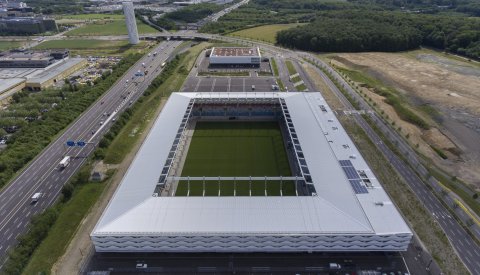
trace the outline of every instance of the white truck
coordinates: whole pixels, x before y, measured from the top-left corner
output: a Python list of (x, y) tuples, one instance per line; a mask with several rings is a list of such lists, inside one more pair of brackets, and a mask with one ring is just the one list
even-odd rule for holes
[(70, 156), (65, 156), (59, 163), (59, 168), (62, 169), (66, 168), (69, 165), (71, 158)]
[(40, 198), (42, 195), (42, 193), (35, 193), (31, 198), (31, 202), (32, 204), (37, 202)]
[(329, 263), (329, 268), (332, 270), (337, 270), (341, 269), (341, 265), (336, 263)]

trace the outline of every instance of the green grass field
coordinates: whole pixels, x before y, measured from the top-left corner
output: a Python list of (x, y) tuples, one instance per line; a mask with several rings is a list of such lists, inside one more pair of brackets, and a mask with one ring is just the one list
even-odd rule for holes
[(294, 23), (292, 24), (281, 24), (267, 25), (250, 28), (234, 32), (228, 35), (235, 36), (244, 37), (267, 42), (272, 43), (276, 43), (276, 34), (280, 31), (292, 28), (303, 24)]
[[(127, 35), (127, 29), (125, 21), (121, 20), (111, 20), (109, 21), (100, 21), (77, 28), (66, 33), (67, 36), (93, 36), (116, 35)], [(157, 33), (157, 30), (137, 20), (137, 26), (139, 34), (152, 33)]]
[(33, 48), (38, 50), (53, 49), (63, 49), (67, 48), (71, 51), (72, 55), (80, 55), (84, 56), (89, 55), (127, 55), (127, 54), (145, 50), (148, 46), (148, 42), (142, 41), (136, 45), (130, 45), (127, 40), (106, 40), (84, 39), (73, 39), (69, 40), (55, 40), (45, 41)]
[(13, 41), (0, 41), (0, 51), (8, 50), (11, 49), (21, 47), (22, 43), (21, 42)]
[(92, 205), (96, 202), (106, 185), (105, 183), (96, 183), (88, 183), (78, 187), (75, 191), (75, 196), (64, 205), (56, 221), (50, 230), (48, 235), (42, 242), (32, 255), (30, 261), (22, 274), (50, 274), (50, 270), (53, 265), (64, 252), (77, 228), (86, 214), (88, 213)]
[(57, 17), (60, 19), (66, 19), (85, 20), (103, 20), (107, 19), (116, 20), (124, 20), (124, 18), (125, 18), (123, 14), (79, 14), (77, 15), (64, 15)]
[[(286, 176), (290, 177), (291, 173), (279, 126), (276, 122), (198, 122), (193, 136), (182, 172), (182, 176)], [(250, 185), (248, 181), (235, 182), (236, 196), (250, 196)], [(220, 183), (220, 196), (232, 196), (234, 192), (234, 181), (225, 181)], [(260, 182), (251, 182), (251, 196), (265, 196), (265, 181)], [(201, 196), (203, 192), (203, 181), (193, 181), (190, 185), (190, 196)], [(212, 196), (218, 195), (219, 185), (218, 181), (206, 182), (205, 195)], [(280, 182), (270, 181), (267, 185), (267, 195), (276, 196), (280, 195)], [(293, 195), (295, 191), (293, 182), (282, 182), (282, 195)], [(187, 195), (188, 186), (187, 182), (180, 182), (176, 193), (177, 197)]]
[(288, 60), (286, 61), (285, 62), (286, 66), (289, 73), (289, 75), (293, 75), (297, 73), (297, 72), (292, 62)]
[(35, 49), (64, 49), (62, 48), (75, 49), (108, 48), (112, 48), (125, 47), (129, 45), (129, 42), (125, 40), (115, 40), (109, 41), (105, 40), (83, 39), (74, 39), (70, 40), (54, 40), (46, 41), (36, 46)]

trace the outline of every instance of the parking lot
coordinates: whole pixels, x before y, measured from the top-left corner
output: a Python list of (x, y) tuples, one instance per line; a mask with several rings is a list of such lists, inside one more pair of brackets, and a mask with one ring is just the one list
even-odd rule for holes
[(270, 77), (189, 77), (183, 87), (182, 92), (250, 92), (254, 91), (258, 92), (267, 91), (272, 91), (272, 85), (276, 84), (275, 78)]

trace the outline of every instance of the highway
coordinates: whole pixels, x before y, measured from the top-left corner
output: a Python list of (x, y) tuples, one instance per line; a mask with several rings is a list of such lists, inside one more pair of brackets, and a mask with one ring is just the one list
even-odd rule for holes
[[(393, 167), (395, 168), (426, 208), (432, 215), (435, 220), (443, 230), (454, 248), (461, 259), (472, 274), (480, 274), (480, 248), (472, 238), (448, 212), (442, 204), (432, 193), (413, 170), (388, 147), (366, 121), (362, 116), (357, 114), (353, 116), (356, 122), (366, 133), (371, 140), (382, 153)], [(319, 73), (330, 88), (348, 109), (355, 110), (353, 106), (323, 72), (317, 69)], [(374, 121), (379, 122), (383, 122), (371, 108), (364, 101), (359, 104), (363, 110), (368, 110), (373, 112), (367, 112)], [(324, 63), (316, 62), (320, 66)], [(355, 97), (358, 101), (363, 99)]]
[[(150, 51), (151, 56), (146, 55), (133, 66), (99, 99), (75, 121), (53, 142), (45, 149), (7, 186), (0, 192), (0, 270), (7, 259), (8, 251), (17, 243), (16, 238), (25, 232), (32, 216), (41, 212), (53, 204), (57, 199), (64, 185), (80, 168), (89, 156), (95, 149), (103, 135), (107, 132), (115, 118), (138, 99), (151, 82), (162, 70), (161, 64), (171, 56), (176, 47), (180, 45), (181, 41), (167, 41), (160, 44)], [(83, 141), (88, 141), (86, 147), (66, 147), (66, 140)], [(65, 169), (58, 169), (58, 163), (66, 155), (73, 157), (70, 163)], [(43, 194), (37, 203), (31, 204), (32, 195), (38, 192)], [(134, 77), (138, 70), (150, 72), (145, 76)], [(155, 57), (152, 52), (159, 52)], [(145, 69), (141, 64), (145, 63)]]

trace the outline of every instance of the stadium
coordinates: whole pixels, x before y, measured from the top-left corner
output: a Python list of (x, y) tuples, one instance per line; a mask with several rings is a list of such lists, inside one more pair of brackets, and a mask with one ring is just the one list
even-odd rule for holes
[(412, 232), (346, 133), (320, 93), (174, 93), (170, 97), (93, 231), (90, 236), (97, 252), (294, 252), (335, 251), (406, 251), (412, 237)]

